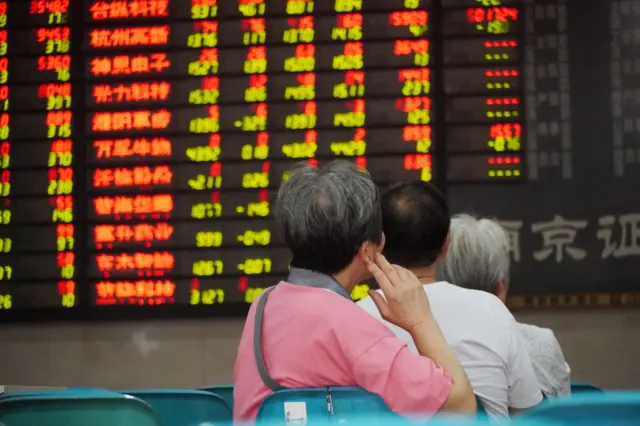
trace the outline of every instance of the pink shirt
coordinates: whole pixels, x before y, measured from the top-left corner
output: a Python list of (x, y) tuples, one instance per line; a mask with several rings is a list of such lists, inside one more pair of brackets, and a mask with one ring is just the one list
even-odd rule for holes
[[(366, 390), (380, 395), (394, 412), (405, 414), (432, 414), (438, 411), (450, 394), (452, 383), (450, 376), (430, 359), (411, 353), (406, 344), (396, 338), (390, 330), (355, 304), (342, 296), (327, 290), (281, 282), (270, 295), (264, 310), (262, 341), (263, 357), (270, 376), (279, 384), (288, 388), (302, 388), (336, 386), (359, 386)], [(253, 333), (257, 298), (250, 309), (241, 339), (234, 371), (234, 421), (255, 420), (260, 403), (272, 392), (263, 384), (257, 369), (253, 351)]]

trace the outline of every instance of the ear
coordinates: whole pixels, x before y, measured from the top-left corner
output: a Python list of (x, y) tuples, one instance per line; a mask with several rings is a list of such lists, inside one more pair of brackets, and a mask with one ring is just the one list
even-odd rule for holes
[(501, 282), (498, 282), (498, 283), (496, 287), (496, 296), (504, 303), (506, 303), (507, 295), (507, 289), (505, 285)]
[(372, 274), (368, 270), (365, 259), (367, 259), (370, 261), (375, 261), (375, 256), (377, 251), (377, 246), (366, 240), (360, 247), (357, 255), (354, 259), (357, 268), (355, 273), (359, 275), (357, 278), (358, 282), (364, 279), (368, 279), (372, 277)]
[(443, 259), (446, 257), (449, 248), (450, 240), (450, 233), (448, 233), (440, 253), (440, 258)]
[(370, 243), (372, 242), (366, 241), (360, 246), (359, 252), (358, 252), (361, 259), (366, 257), (367, 258), (371, 260), (374, 260), (376, 251), (374, 245)]

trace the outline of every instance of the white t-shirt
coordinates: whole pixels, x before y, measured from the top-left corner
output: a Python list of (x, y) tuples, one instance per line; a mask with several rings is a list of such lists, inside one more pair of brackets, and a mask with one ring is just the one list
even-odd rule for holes
[[(509, 408), (526, 409), (536, 405), (542, 401), (542, 394), (531, 363), (528, 352), (521, 337), (517, 322), (503, 303), (495, 296), (485, 292), (461, 288), (445, 282), (423, 285), (429, 299), (432, 312), (445, 338), (465, 370), (475, 393), (482, 401), (489, 417), (496, 418), (509, 416)], [(361, 308), (382, 321), (392, 330), (397, 337), (407, 343), (409, 348), (417, 354), (417, 349), (409, 333), (381, 319), (379, 312), (371, 298), (367, 297), (357, 303)]]

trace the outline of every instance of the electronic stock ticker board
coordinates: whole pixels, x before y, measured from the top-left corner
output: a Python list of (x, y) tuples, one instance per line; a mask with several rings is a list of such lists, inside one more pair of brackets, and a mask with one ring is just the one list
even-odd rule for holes
[(123, 308), (170, 313), (198, 310), (227, 315), (243, 307), (288, 272), (289, 255), (270, 218), (277, 186), (292, 163), (303, 161), (316, 166), (341, 157), (366, 168), (380, 184), (403, 179), (430, 181), (441, 187), (476, 182), (501, 185), (524, 180), (521, 45), (519, 1), (430, 0), (2, 0), (0, 10), (0, 316), (69, 317)]

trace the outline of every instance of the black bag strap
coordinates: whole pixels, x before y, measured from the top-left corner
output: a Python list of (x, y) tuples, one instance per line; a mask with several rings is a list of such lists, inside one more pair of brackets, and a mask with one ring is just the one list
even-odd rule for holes
[[(264, 316), (264, 308), (269, 295), (277, 286), (273, 286), (264, 291), (257, 302), (254, 325), (253, 345), (254, 347), (254, 356), (259, 374), (264, 384), (271, 390), (275, 392), (286, 388), (277, 383), (269, 374), (263, 356), (261, 344), (263, 316)], [(352, 300), (348, 292), (336, 281), (331, 277), (314, 271), (292, 267), (286, 282), (307, 287), (322, 288), (331, 291), (340, 295), (351, 301)]]
[(262, 325), (264, 313), (264, 308), (270, 293), (274, 290), (276, 286), (272, 286), (263, 292), (257, 303), (254, 325), (253, 345), (254, 347), (254, 356), (259, 374), (263, 382), (270, 390), (275, 392), (286, 388), (277, 383), (269, 374), (264, 361), (261, 345), (262, 329)]

